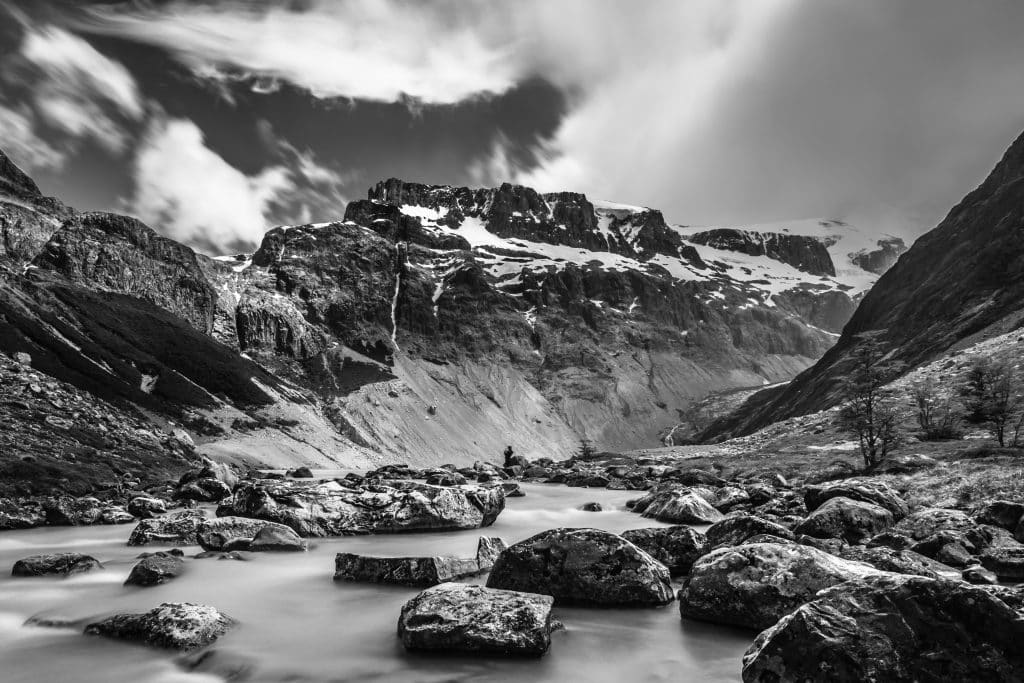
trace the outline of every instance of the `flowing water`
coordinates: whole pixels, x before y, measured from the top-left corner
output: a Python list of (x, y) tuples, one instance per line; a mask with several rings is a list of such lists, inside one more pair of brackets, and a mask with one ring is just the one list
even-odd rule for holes
[[(399, 609), (419, 589), (332, 582), (334, 554), (343, 551), (380, 555), (474, 555), (479, 534), (502, 537), (509, 544), (554, 527), (596, 527), (615, 532), (655, 524), (625, 510), (624, 502), (636, 493), (525, 484), (526, 498), (511, 498), (495, 524), (488, 529), (441, 533), (316, 539), (309, 553), (253, 553), (249, 562), (187, 559), (186, 573), (162, 586), (143, 588), (122, 586), (137, 555), (145, 549), (125, 546), (132, 525), (25, 530), (0, 535), (0, 682), (15, 683), (155, 681), (193, 683), (223, 680), (224, 668), (186, 673), (169, 653), (81, 634), (82, 622), (114, 612), (141, 612), (168, 600), (211, 604), (241, 623), (215, 643), (212, 662), (246, 670), (255, 681), (399, 681), (422, 682), (479, 681), (738, 681), (741, 656), (752, 640), (752, 634), (680, 619), (677, 602), (661, 608), (620, 609), (555, 607), (555, 614), (567, 627), (553, 634), (551, 649), (543, 659), (515, 660), (406, 654), (395, 634)], [(73, 551), (91, 554), (105, 564), (105, 570), (66, 579), (9, 577), (9, 567), (18, 559), (32, 554)], [(33, 614), (83, 620), (76, 628), (50, 628), (22, 625)], [(600, 501), (605, 512), (582, 512), (575, 508), (588, 501)], [(188, 557), (200, 549), (185, 548)], [(482, 575), (466, 582), (484, 582)]]

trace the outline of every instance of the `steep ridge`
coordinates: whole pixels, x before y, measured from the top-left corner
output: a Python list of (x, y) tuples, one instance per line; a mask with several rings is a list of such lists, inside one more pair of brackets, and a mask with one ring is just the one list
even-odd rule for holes
[(199, 441), (199, 451), (224, 458), (275, 465), (368, 466), (398, 459), (424, 464), (495, 458), (509, 444), (527, 457), (567, 455), (583, 437), (608, 450), (655, 444), (688, 405), (714, 392), (786, 381), (823, 354), (873, 276), (858, 268), (835, 247), (852, 233), (843, 223), (811, 222), (809, 236), (784, 225), (762, 239), (778, 247), (754, 253), (737, 244), (700, 245), (690, 238), (695, 229), (669, 225), (658, 210), (596, 201), (574, 192), (543, 194), (515, 185), (476, 189), (383, 181), (348, 206), (342, 221), (272, 228), (254, 254), (209, 258), (162, 236), (133, 218), (103, 213), (78, 213), (41, 195), (33, 182), (4, 156), (2, 210), (21, 218), (4, 224), (21, 246), (0, 253), (0, 352), (28, 355), (32, 368), (126, 410), (146, 410), (156, 424), (185, 426)]
[(837, 343), (821, 360), (786, 386), (756, 394), (733, 415), (711, 426), (702, 436), (709, 439), (746, 434), (773, 422), (827, 408), (838, 401), (837, 390), (862, 333), (875, 332), (892, 360), (902, 362), (909, 369), (930, 360), (959, 341), (972, 335), (1016, 329), (1024, 319), (1024, 134), (1014, 142), (984, 182), (957, 204), (936, 228), (919, 238), (863, 299)]

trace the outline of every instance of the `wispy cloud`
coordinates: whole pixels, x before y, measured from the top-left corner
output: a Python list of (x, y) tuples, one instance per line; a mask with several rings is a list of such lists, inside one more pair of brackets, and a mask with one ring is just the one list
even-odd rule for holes
[(29, 172), (60, 169), (66, 160), (64, 154), (50, 145), (37, 134), (29, 113), (0, 105), (0, 148), (18, 165)]

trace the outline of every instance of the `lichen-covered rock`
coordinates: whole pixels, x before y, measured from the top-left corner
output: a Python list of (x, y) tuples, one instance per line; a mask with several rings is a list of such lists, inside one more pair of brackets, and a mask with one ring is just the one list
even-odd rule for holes
[(711, 622), (758, 629), (764, 629), (809, 600), (820, 590), (850, 580), (883, 573), (869, 565), (846, 560), (813, 548), (796, 544), (757, 543), (716, 550), (700, 558), (692, 567), (689, 578), (679, 595), (681, 616)]
[(835, 553), (844, 559), (852, 560), (869, 564), (879, 570), (896, 573), (923, 576), (929, 578), (952, 578), (958, 574), (957, 570), (950, 566), (911, 550), (896, 550), (891, 548), (879, 546), (875, 547), (867, 547), (860, 545), (845, 546)]
[(831, 499), (840, 497), (876, 505), (886, 509), (891, 513), (895, 522), (901, 519), (909, 513), (909, 507), (895, 489), (885, 483), (871, 480), (853, 479), (847, 479), (819, 485), (808, 486), (805, 491), (804, 498), (807, 509), (812, 512)]
[(916, 541), (922, 540), (940, 531), (948, 530), (965, 532), (974, 529), (977, 525), (967, 513), (959, 510), (939, 508), (927, 508), (913, 513), (898, 521), (894, 528), (894, 531), (904, 534)]
[(489, 526), (503, 509), (505, 499), (502, 487), (461, 486), (457, 487), (431, 486), (410, 481), (369, 484), (350, 488), (341, 486), (337, 481), (279, 480), (260, 480), (240, 483), (225, 510), (232, 514), (282, 523), (306, 538), (371, 533), (468, 529)]
[(336, 555), (334, 580), (419, 586), (431, 586), (478, 574), (491, 568), (496, 558), (505, 547), (501, 539), (480, 537), (476, 556), (472, 558), (461, 558), (446, 556), (410, 557), (375, 557), (342, 552)]
[(256, 552), (297, 552), (307, 550), (308, 543), (289, 527), (274, 523), (267, 523), (258, 531), (249, 544), (249, 550)]
[(689, 526), (680, 525), (669, 527), (657, 527), (627, 530), (621, 534), (623, 538), (640, 548), (667, 567), (672, 576), (684, 575), (689, 572), (694, 561), (704, 554), (707, 543), (705, 535)]
[(141, 520), (133, 530), (128, 541), (128, 546), (138, 546), (150, 544), (185, 545), (193, 545), (198, 543), (197, 532), (200, 524), (205, 518), (205, 513), (200, 510), (185, 510), (153, 518)]
[(807, 518), (794, 528), (794, 533), (807, 535), (819, 538), (837, 538), (852, 544), (859, 543), (893, 526), (893, 514), (885, 508), (875, 504), (839, 496), (827, 499), (821, 506), (816, 508)]
[(712, 524), (722, 519), (724, 515), (716, 509), (703, 497), (694, 492), (685, 490), (669, 490), (654, 494), (650, 499), (639, 504), (642, 509), (642, 516), (674, 524)]
[(12, 567), (12, 576), (26, 577), (52, 575), (69, 576), (92, 571), (96, 569), (102, 569), (103, 565), (93, 557), (75, 552), (46, 554), (30, 556), (17, 561)]
[(541, 656), (549, 649), (552, 625), (551, 610), (553, 600), (550, 596), (451, 583), (444, 583), (424, 591), (403, 605), (398, 624), (398, 634), (407, 650), (419, 650), (465, 652), (506, 656)]
[(1024, 619), (1002, 601), (980, 588), (962, 582), (903, 576), (880, 576), (831, 588), (760, 634), (743, 659), (743, 680), (747, 683), (774, 683), (781, 681), (1020, 681), (1024, 676), (1024, 654), (1019, 646), (1024, 634)]
[(739, 545), (755, 536), (768, 535), (792, 541), (795, 537), (792, 531), (779, 524), (754, 515), (742, 513), (728, 516), (710, 526), (705, 532), (709, 549)]
[(211, 519), (202, 519), (196, 531), (197, 543), (205, 550), (223, 550), (233, 541), (240, 539), (250, 541), (263, 529), (267, 527), (277, 528), (294, 533), (289, 527), (262, 519), (234, 516), (224, 516)]
[(90, 525), (100, 522), (103, 510), (103, 504), (96, 498), (89, 496), (78, 498), (71, 496), (57, 496), (45, 500), (43, 504), (43, 510), (46, 517), (47, 524), (53, 526), (71, 526)]
[(137, 496), (128, 503), (127, 510), (129, 513), (141, 519), (148, 519), (166, 513), (167, 509), (166, 502), (161, 499), (145, 496)]
[(552, 595), (557, 602), (614, 605), (657, 605), (669, 603), (674, 597), (667, 568), (638, 547), (621, 537), (601, 530), (560, 528), (543, 532), (506, 549), (497, 558), (487, 581), (487, 587)]
[(191, 603), (164, 603), (148, 612), (136, 614), (118, 614), (86, 626), (84, 633), (92, 635), (100, 635), (115, 639), (142, 643), (155, 647), (184, 651), (194, 650), (212, 643), (236, 624), (235, 620), (221, 613), (211, 606)]
[(149, 586), (161, 584), (180, 575), (184, 569), (184, 561), (178, 556), (166, 553), (155, 553), (140, 560), (132, 569), (124, 585)]

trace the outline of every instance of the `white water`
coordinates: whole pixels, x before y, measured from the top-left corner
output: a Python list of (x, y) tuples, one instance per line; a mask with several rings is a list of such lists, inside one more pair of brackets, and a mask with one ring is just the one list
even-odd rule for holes
[[(221, 654), (235, 656), (248, 665), (253, 681), (393, 681), (424, 682), (477, 681), (738, 681), (741, 657), (754, 634), (679, 619), (678, 602), (661, 608), (616, 609), (556, 607), (555, 614), (568, 628), (553, 635), (551, 651), (539, 660), (520, 660), (412, 655), (405, 652), (395, 634), (399, 609), (418, 589), (332, 582), (334, 554), (343, 551), (382, 555), (473, 554), (479, 534), (499, 536), (510, 544), (552, 527), (592, 526), (615, 532), (657, 524), (626, 511), (623, 504), (636, 493), (527, 484), (525, 498), (512, 498), (495, 524), (488, 529), (445, 533), (319, 539), (309, 553), (251, 554), (250, 562), (186, 559), (187, 573), (163, 586), (130, 589), (122, 584), (141, 549), (124, 545), (132, 526), (52, 528), (0, 533), (0, 679), (5, 683), (151, 681), (193, 683), (223, 680), (213, 673), (184, 673), (170, 653), (83, 635), (80, 630), (22, 626), (27, 618), (37, 614), (85, 620), (121, 611), (144, 611), (167, 600), (208, 603), (239, 620), (241, 624), (212, 646)], [(106, 570), (67, 579), (10, 577), (8, 568), (19, 558), (40, 552), (83, 551), (106, 563)], [(605, 513), (582, 512), (574, 508), (593, 499), (602, 503)], [(483, 583), (486, 577), (474, 577), (466, 582)], [(200, 549), (185, 548), (188, 557)]]
[(391, 341), (396, 352), (400, 350), (397, 341), (397, 334), (398, 330), (397, 321), (397, 309), (400, 291), (402, 269), (404, 264), (402, 260), (401, 243), (396, 243), (396, 259), (398, 263), (396, 270), (396, 282), (391, 304), (391, 314), (392, 326)]

